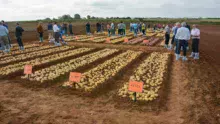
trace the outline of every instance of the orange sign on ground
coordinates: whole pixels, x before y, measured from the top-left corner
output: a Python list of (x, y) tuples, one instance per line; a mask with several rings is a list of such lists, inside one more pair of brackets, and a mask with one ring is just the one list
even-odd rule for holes
[(75, 39), (78, 40), (80, 38), (77, 36), (75, 36)]
[(91, 37), (90, 40), (94, 40), (94, 37)]
[(142, 93), (143, 91), (143, 82), (131, 81), (129, 83), (129, 89), (127, 90), (134, 92), (138, 92)]
[(78, 83), (80, 82), (82, 74), (77, 72), (70, 72), (69, 81), (75, 82)]
[(128, 42), (128, 38), (126, 38), (125, 37), (124, 42)]
[(63, 39), (66, 39), (66, 36), (62, 36)]
[(107, 42), (109, 43), (110, 42), (110, 38), (107, 38), (106, 41)]
[(148, 40), (144, 40), (143, 43), (148, 43), (150, 41)]
[(32, 74), (32, 65), (25, 65), (24, 70), (24, 74)]

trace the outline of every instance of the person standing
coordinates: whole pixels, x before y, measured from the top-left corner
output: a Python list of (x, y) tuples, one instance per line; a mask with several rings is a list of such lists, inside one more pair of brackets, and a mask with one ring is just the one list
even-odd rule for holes
[(113, 21), (111, 24), (111, 35), (114, 36), (115, 36), (115, 27)]
[(97, 29), (97, 33), (99, 33), (101, 28), (100, 29), (101, 26), (99, 22), (96, 24)]
[(141, 33), (142, 31), (142, 24), (141, 21), (138, 25), (138, 30), (140, 31), (137, 31)]
[(43, 27), (41, 22), (40, 21), (37, 27), (37, 31), (39, 34), (40, 43), (43, 42), (43, 34), (44, 32)]
[(123, 33), (123, 27), (122, 23), (124, 22), (121, 21), (118, 25), (118, 34), (120, 37)]
[(123, 21), (122, 23), (122, 35), (125, 36), (126, 36), (126, 25)]
[(146, 35), (146, 26), (143, 22), (142, 26), (142, 30), (143, 36)]
[[(5, 22), (6, 21), (2, 20), (3, 26), (7, 28), (8, 32), (9, 31), (8, 26)], [(10, 40), (9, 32), (7, 36), (8, 38), (10, 48), (11, 46), (12, 48), (11, 38)]]
[(48, 30), (48, 32), (49, 36), (48, 34), (48, 40), (53, 39), (54, 35), (53, 30), (53, 26), (51, 22), (49, 22), (47, 26)]
[(168, 49), (172, 50), (174, 42), (175, 42), (175, 36), (177, 32), (178, 26), (179, 25), (181, 24), (179, 23), (178, 21), (172, 29), (173, 35), (170, 48)]
[(90, 24), (91, 23), (87, 22), (86, 27), (86, 34), (89, 35), (91, 34), (90, 28)]
[(56, 21), (55, 23), (54, 21), (53, 29), (55, 37), (55, 46), (61, 46), (60, 41), (59, 43), (60, 31), (61, 31), (58, 26)]
[(18, 24), (20, 23), (15, 24), (17, 25), (15, 31), (15, 35), (17, 39), (17, 40), (20, 50), (24, 50), (24, 46), (22, 40), (22, 33), (24, 32), (23, 28)]
[(111, 35), (111, 28), (110, 24), (107, 24), (108, 37), (112, 36)]
[(133, 23), (134, 35), (136, 37), (137, 37), (138, 29), (138, 24), (137, 23)]
[(193, 27), (192, 32), (191, 30), (192, 42), (192, 52), (190, 56), (190, 57), (195, 59), (199, 59), (199, 48), (200, 34), (200, 30), (196, 27), (198, 26), (194, 24)]
[[(191, 29), (191, 28), (189, 24), (187, 23), (186, 22), (186, 27), (189, 31), (190, 33)], [(186, 46), (187, 50), (189, 50), (188, 42), (190, 41), (187, 41), (187, 45)]]
[(8, 29), (4, 26), (3, 27), (3, 23), (1, 21), (0, 23), (0, 37), (1, 51), (2, 49), (4, 53), (9, 53), (10, 51), (10, 47), (8, 39), (8, 33), (9, 33)]
[(72, 37), (73, 33), (73, 29), (72, 31), (73, 27), (71, 23), (69, 23), (69, 32)]
[(165, 28), (165, 48), (169, 48), (169, 47), (168, 44), (169, 46), (170, 34), (171, 30), (169, 24), (167, 24), (167, 26)]
[(187, 48), (186, 50), (187, 41), (191, 40), (190, 39), (190, 33), (188, 29), (186, 28), (186, 24), (187, 23), (183, 22), (181, 24), (182, 27), (178, 29), (176, 34), (175, 37), (178, 41), (179, 42), (178, 49), (178, 53), (176, 55), (176, 60), (179, 60), (180, 56), (180, 51), (182, 46), (183, 48), (183, 55), (184, 55), (182, 59), (183, 61), (187, 61), (188, 60), (186, 56)]
[[(65, 35), (63, 31), (62, 30), (61, 32), (62, 28), (59, 24), (58, 26), (59, 30), (59, 40), (60, 38), (62, 42), (65, 46), (66, 45), (68, 44), (64, 41), (63, 36), (64, 35)], [(60, 46), (62, 45), (60, 44), (59, 44)]]
[(104, 31), (104, 23), (101, 23), (101, 33), (105, 32)]
[(130, 24), (130, 32), (132, 32), (133, 31), (132, 24), (131, 22)]

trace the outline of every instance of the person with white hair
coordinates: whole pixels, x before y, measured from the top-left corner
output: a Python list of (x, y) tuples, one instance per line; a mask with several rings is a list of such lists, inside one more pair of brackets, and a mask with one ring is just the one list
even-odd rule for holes
[(192, 40), (192, 52), (190, 56), (190, 57), (195, 59), (199, 59), (199, 48), (200, 34), (200, 30), (196, 27), (198, 26), (194, 24), (193, 27), (192, 32), (191, 30)]
[(3, 26), (3, 24), (4, 23), (0, 22), (0, 38), (1, 50), (2, 48), (3, 52), (7, 53), (10, 52), (10, 47), (8, 38), (8, 34), (9, 32), (7, 28)]
[(169, 48), (168, 43), (169, 45), (170, 36), (171, 28), (170, 30), (170, 25), (168, 23), (167, 26), (165, 28), (165, 48)]
[(170, 47), (169, 49), (172, 49), (173, 47), (174, 42), (175, 44), (175, 36), (180, 25), (180, 23), (178, 22), (176, 23), (175, 24), (175, 25), (172, 29), (173, 35)]
[(187, 61), (188, 60), (186, 56), (187, 48), (186, 50), (187, 41), (191, 40), (190, 39), (190, 31), (186, 28), (186, 24), (187, 23), (183, 22), (181, 24), (182, 27), (178, 29), (176, 34), (175, 37), (178, 41), (179, 43), (178, 47), (177, 50), (178, 48), (178, 53), (176, 55), (176, 60), (179, 60), (180, 56), (180, 50), (182, 46), (183, 48), (183, 56), (182, 60), (185, 61)]

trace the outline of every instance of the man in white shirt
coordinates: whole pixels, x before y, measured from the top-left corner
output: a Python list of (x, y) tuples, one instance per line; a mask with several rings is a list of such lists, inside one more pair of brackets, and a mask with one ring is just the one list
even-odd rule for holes
[(183, 48), (183, 55), (184, 55), (182, 59), (183, 61), (187, 61), (186, 53), (187, 49), (186, 46), (187, 48), (187, 41), (191, 40), (190, 39), (190, 33), (189, 29), (188, 29), (184, 26), (186, 26), (186, 23), (184, 22), (182, 23), (181, 24), (182, 27), (178, 29), (177, 33), (176, 33), (175, 37), (179, 42), (178, 48), (176, 49), (178, 49), (178, 53), (176, 55), (176, 60), (179, 60), (180, 56), (180, 51), (182, 46)]
[(190, 57), (194, 57), (194, 59), (199, 59), (199, 48), (200, 34), (200, 30), (196, 27), (198, 26), (194, 24), (193, 27), (192, 32), (191, 30), (192, 40), (192, 52), (190, 56)]
[(59, 34), (60, 31), (59, 26), (58, 28), (56, 21), (53, 26), (53, 29), (55, 37), (55, 45), (57, 46), (61, 46), (60, 41), (59, 43), (60, 32)]

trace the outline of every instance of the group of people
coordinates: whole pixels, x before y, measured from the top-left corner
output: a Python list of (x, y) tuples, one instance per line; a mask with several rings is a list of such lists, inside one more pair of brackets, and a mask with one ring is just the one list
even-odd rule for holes
[[(165, 28), (165, 48), (172, 49), (173, 49), (173, 45), (176, 44), (175, 48), (174, 46), (175, 52), (176, 60), (178, 60), (182, 57), (183, 62), (188, 60), (186, 56), (187, 52), (187, 51), (189, 48), (188, 43), (191, 38), (192, 38), (192, 52), (190, 56), (188, 56), (195, 59), (195, 60), (199, 59), (199, 45), (200, 35), (200, 31), (197, 26), (197, 25), (194, 24), (192, 30), (191, 29), (189, 25), (185, 22), (182, 22), (181, 25), (178, 21), (172, 29), (171, 30), (171, 26), (169, 23)], [(171, 45), (169, 47), (170, 33), (173, 32), (173, 36), (171, 41)], [(183, 56), (180, 56), (181, 49), (183, 52)]]
[[(3, 21), (1, 21), (0, 24), (0, 50), (1, 50), (5, 53), (9, 53), (12, 47), (11, 40), (9, 34), (8, 25)], [(16, 23), (15, 34), (19, 47), (20, 50), (24, 50), (24, 46), (22, 40), (22, 34), (24, 31), (24, 29), (18, 24), (20, 23)]]
[(146, 30), (147, 28), (145, 23), (139, 22), (141, 23), (130, 23), (130, 32), (134, 31), (132, 32), (134, 32), (134, 36), (137, 36), (138, 32), (144, 34), (142, 35), (146, 35)]

